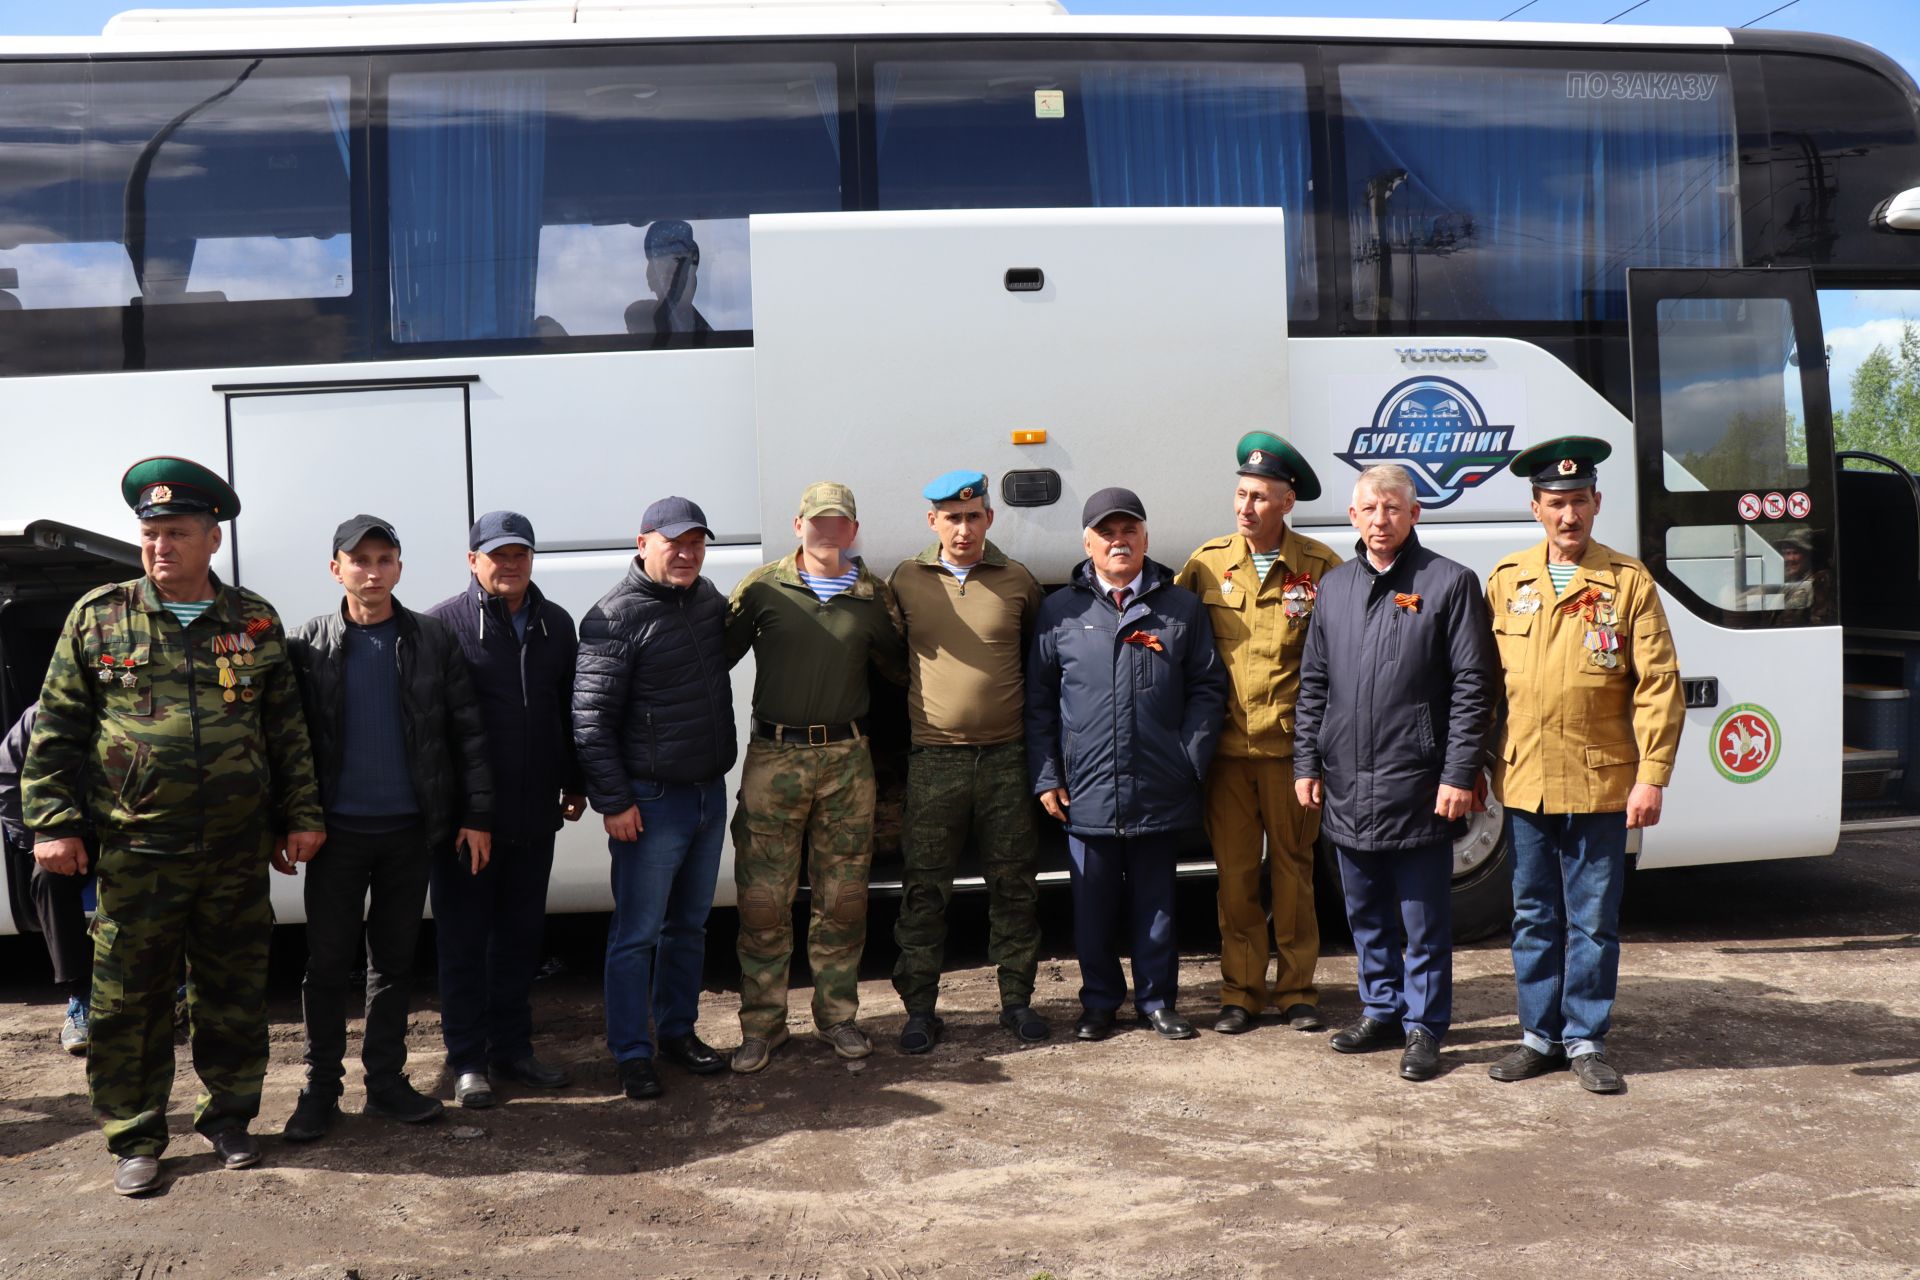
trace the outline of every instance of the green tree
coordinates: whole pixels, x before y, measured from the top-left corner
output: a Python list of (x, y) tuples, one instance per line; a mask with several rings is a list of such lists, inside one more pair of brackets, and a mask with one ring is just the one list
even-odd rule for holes
[(1920, 470), (1920, 325), (1904, 319), (1896, 350), (1884, 344), (1877, 345), (1851, 377), (1851, 407), (1834, 413), (1835, 438), (1839, 448), (1869, 451), (1888, 457), (1913, 470)]

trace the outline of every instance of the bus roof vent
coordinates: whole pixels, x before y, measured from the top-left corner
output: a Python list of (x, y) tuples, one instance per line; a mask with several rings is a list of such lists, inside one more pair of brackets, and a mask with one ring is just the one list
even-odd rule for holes
[(718, 13), (811, 17), (890, 11), (916, 19), (954, 13), (1013, 14), (1028, 17), (1066, 14), (1062, 0), (467, 0), (449, 3), (214, 9), (133, 9), (112, 17), (103, 30), (109, 36), (171, 29), (226, 33), (344, 26), (389, 27), (564, 25), (599, 21), (641, 23), (648, 19), (683, 20)]

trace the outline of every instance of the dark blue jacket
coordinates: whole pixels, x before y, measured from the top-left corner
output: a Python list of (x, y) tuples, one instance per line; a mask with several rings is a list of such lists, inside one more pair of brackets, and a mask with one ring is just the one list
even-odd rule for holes
[(537, 585), (528, 584), (526, 638), (522, 644), (505, 602), (484, 592), (475, 579), (466, 590), (426, 611), (453, 632), (465, 656), (486, 729), (494, 788), (492, 829), (497, 838), (545, 837), (561, 826), (561, 793), (580, 794), (585, 789), (573, 748), (571, 705), (577, 646), (574, 622), (563, 608), (546, 600)]
[[(1229, 681), (1200, 597), (1176, 585), (1167, 567), (1147, 559), (1124, 614), (1100, 592), (1090, 559), (1077, 566), (1068, 585), (1047, 597), (1040, 608), (1028, 666), (1025, 729), (1029, 768), (1035, 794), (1064, 786), (1069, 794), (1067, 830), (1080, 835), (1143, 835), (1198, 828), (1202, 820), (1201, 785), (1221, 733)], [(1151, 637), (1158, 646), (1126, 639)]]
[[(1471, 789), (1480, 774), (1490, 740), (1498, 664), (1482, 587), (1472, 571), (1423, 547), (1412, 534), (1386, 573), (1373, 573), (1361, 543), (1355, 557), (1322, 577), (1304, 652), (1295, 714), (1294, 777), (1321, 779), (1326, 793), (1321, 828), (1337, 846), (1374, 851), (1408, 849), (1452, 839), (1455, 826), (1434, 813), (1440, 783)], [(1420, 597), (1415, 609), (1395, 603), (1401, 595)]]

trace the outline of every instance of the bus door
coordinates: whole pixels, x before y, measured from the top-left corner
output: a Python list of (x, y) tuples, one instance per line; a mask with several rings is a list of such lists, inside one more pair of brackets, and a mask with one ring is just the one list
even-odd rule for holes
[(1641, 554), (1662, 590), (1689, 703), (1678, 759), (1660, 823), (1643, 834), (1641, 867), (1825, 854), (1836, 844), (1841, 815), (1843, 667), (1835, 544), (1836, 509), (1832, 427), (1823, 339), (1811, 273), (1801, 270), (1633, 270), (1627, 283)]
[(232, 482), (242, 499), (242, 513), (232, 524), (227, 550), (232, 581), (266, 596), (290, 630), (314, 615), (339, 607), (342, 592), (327, 570), (334, 528), (359, 512), (390, 520), (401, 541), (404, 573), (395, 595), (410, 607), (424, 609), (464, 587), (468, 528), (472, 520), (469, 406), (472, 377), (374, 382), (361, 381), (231, 385), (214, 388), (225, 396)]

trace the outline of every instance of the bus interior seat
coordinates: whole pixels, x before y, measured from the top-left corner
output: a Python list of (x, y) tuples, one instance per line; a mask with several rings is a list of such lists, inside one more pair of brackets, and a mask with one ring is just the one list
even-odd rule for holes
[(1881, 470), (1852, 470), (1842, 466), (1837, 472), (1836, 487), (1839, 578), (1850, 586), (1841, 592), (1841, 620), (1844, 627), (1920, 632), (1920, 508), (1909, 476)]

